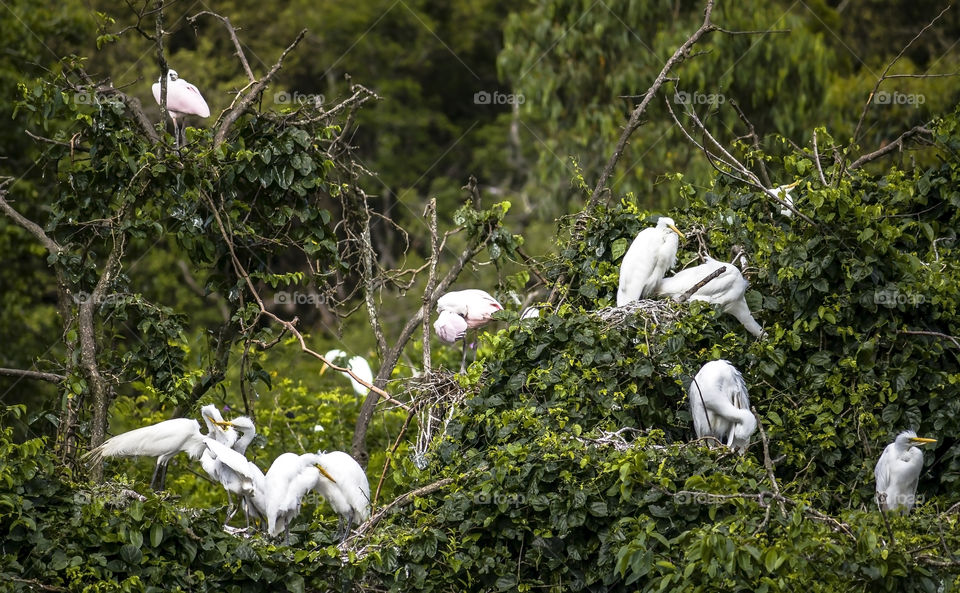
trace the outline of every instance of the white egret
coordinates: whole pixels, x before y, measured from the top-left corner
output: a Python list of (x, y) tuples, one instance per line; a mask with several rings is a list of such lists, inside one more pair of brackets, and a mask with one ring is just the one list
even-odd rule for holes
[[(770, 189), (764, 189), (765, 193), (788, 204), (792, 207), (794, 203), (790, 193), (800, 182), (799, 180), (789, 184), (783, 185)], [(781, 207), (780, 214), (788, 217), (792, 217), (793, 213), (790, 209)]]
[[(208, 474), (220, 483), (227, 492), (228, 504), (228, 511), (225, 521), (225, 525), (229, 523), (238, 508), (233, 505), (231, 494), (237, 495), (245, 512), (247, 525), (249, 527), (250, 517), (248, 499), (248, 492), (244, 484), (244, 478), (215, 456), (209, 447), (201, 456), (201, 463)], [(256, 430), (253, 422), (248, 416), (240, 416), (230, 421), (217, 423), (230, 431), (239, 430), (241, 434), (240, 438), (234, 438), (233, 442), (225, 442), (215, 437), (216, 441), (229, 447), (238, 453), (244, 455), (249, 445), (256, 436)]]
[(334, 480), (322, 464), (322, 456), (315, 454), (304, 454), (284, 453), (277, 457), (265, 474), (254, 464), (237, 452), (218, 443), (213, 439), (207, 439), (206, 445), (214, 452), (217, 458), (236, 472), (242, 479), (244, 489), (255, 515), (266, 518), (268, 535), (277, 536), (282, 532), (288, 538), (290, 524), (299, 514), (303, 496), (316, 487), (319, 480)]
[(186, 452), (193, 459), (198, 459), (206, 448), (204, 441), (205, 436), (200, 431), (200, 425), (196, 420), (187, 418), (176, 418), (136, 429), (114, 436), (84, 455), (84, 459), (96, 464), (102, 462), (104, 457), (119, 457), (146, 456), (158, 458), (151, 482), (151, 487), (156, 490), (162, 489), (165, 480), (166, 466), (170, 459), (181, 452)]
[(734, 264), (726, 264), (707, 257), (705, 263), (678, 272), (672, 276), (662, 280), (657, 288), (657, 295), (678, 298), (702, 280), (721, 267), (725, 267), (725, 271), (697, 290), (689, 299), (720, 305), (724, 311), (737, 318), (752, 335), (759, 337), (764, 336), (764, 331), (752, 316), (744, 296), (748, 283)]
[(620, 307), (638, 299), (652, 295), (665, 274), (675, 263), (679, 238), (686, 238), (676, 227), (672, 218), (660, 216), (655, 227), (646, 228), (637, 235), (624, 256), (620, 268), (619, 286), (617, 294), (617, 306)]
[[(183, 79), (179, 78), (178, 74), (174, 69), (169, 69), (167, 75), (167, 101), (166, 106), (169, 115), (174, 124), (176, 142), (178, 147), (185, 144), (185, 123), (182, 119), (188, 115), (194, 115), (204, 118), (209, 117), (210, 111), (206, 102), (197, 87)], [(159, 105), (161, 101), (161, 76), (157, 83), (152, 84), (152, 94)]]
[(340, 451), (326, 453), (320, 452), (319, 464), (328, 472), (330, 480), (321, 478), (317, 480), (315, 487), (325, 498), (339, 518), (337, 538), (343, 541), (348, 536), (354, 524), (365, 521), (370, 516), (370, 491), (368, 479), (362, 467), (347, 453)]
[(750, 410), (749, 398), (746, 384), (741, 374), (732, 364), (725, 360), (714, 360), (703, 365), (691, 383), (688, 394), (689, 402), (695, 430), (698, 438), (713, 437), (723, 442), (729, 447), (741, 453), (745, 452), (749, 439), (757, 427), (756, 419)]
[(913, 507), (919, 476), (923, 466), (923, 452), (917, 447), (929, 443), (936, 443), (934, 439), (917, 437), (915, 432), (909, 430), (899, 433), (894, 441), (886, 446), (875, 467), (876, 493), (878, 503), (883, 511), (898, 511), (906, 515)]
[(460, 373), (464, 373), (467, 350), (467, 341), (465, 337), (467, 329), (478, 329), (491, 321), (494, 313), (503, 309), (502, 305), (493, 297), (485, 291), (477, 289), (467, 289), (446, 293), (437, 300), (437, 310), (441, 316), (433, 326), (441, 340), (453, 343), (448, 339), (453, 336), (458, 336), (461, 324), (450, 317), (450, 312), (459, 316), (467, 323), (462, 338), (455, 337), (453, 341), (457, 339), (464, 339), (463, 354)]
[[(335, 349), (328, 352), (324, 355), (325, 359), (339, 366), (348, 368), (361, 379), (372, 385), (374, 378), (372, 370), (368, 362), (363, 357), (358, 355), (350, 357), (342, 350)], [(348, 374), (344, 373), (350, 379), (354, 392), (360, 396), (366, 396), (370, 389)], [(320, 371), (321, 376), (328, 367), (325, 363)]]

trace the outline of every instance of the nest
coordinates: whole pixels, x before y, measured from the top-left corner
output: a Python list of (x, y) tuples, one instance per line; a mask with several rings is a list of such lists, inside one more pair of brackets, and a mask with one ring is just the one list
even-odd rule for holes
[(411, 413), (417, 415), (419, 427), (420, 427), (413, 455), (413, 462), (420, 469), (424, 469), (429, 464), (428, 449), (435, 438), (442, 438), (457, 409), (466, 397), (466, 392), (457, 380), (455, 374), (447, 370), (439, 369), (427, 374), (422, 374), (407, 381), (408, 390), (411, 394), (413, 403)]
[(641, 321), (644, 328), (651, 324), (656, 326), (672, 324), (685, 315), (685, 306), (671, 299), (640, 299), (629, 303), (621, 307), (606, 307), (593, 312), (593, 314), (606, 324), (605, 329), (626, 325), (638, 327)]

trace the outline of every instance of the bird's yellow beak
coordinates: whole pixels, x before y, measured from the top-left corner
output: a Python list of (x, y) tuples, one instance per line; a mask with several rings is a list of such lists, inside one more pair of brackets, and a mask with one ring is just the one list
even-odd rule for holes
[(336, 483), (336, 480), (320, 465), (318, 464), (314, 466), (319, 470), (321, 474), (331, 481), (331, 482)]
[(680, 238), (685, 240), (685, 235), (680, 231), (673, 225), (668, 225), (670, 229), (677, 233)]
[(919, 445), (923, 445), (929, 443), (934, 443), (938, 442), (934, 439), (918, 437), (910, 438), (911, 443)]
[(794, 182), (785, 186), (784, 185), (784, 189), (792, 189), (798, 185), (800, 184), (801, 180), (798, 180)]
[(329, 366), (328, 364), (324, 363), (321, 369), (319, 374), (322, 376), (326, 371)]
[(211, 419), (212, 422), (219, 427), (223, 429), (234, 427), (232, 423), (228, 421), (219, 421)]

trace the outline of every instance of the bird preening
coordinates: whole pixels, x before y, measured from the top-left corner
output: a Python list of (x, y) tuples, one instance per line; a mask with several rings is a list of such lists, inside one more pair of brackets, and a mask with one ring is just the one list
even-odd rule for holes
[(466, 335), (468, 330), (481, 328), (492, 320), (492, 315), (498, 311), (503, 310), (503, 306), (487, 292), (477, 289), (467, 289), (445, 293), (439, 298), (436, 305), (439, 315), (434, 327), (437, 336), (445, 343), (452, 344), (459, 340), (463, 340), (463, 351), (460, 372), (465, 372), (468, 345)]
[(745, 452), (750, 438), (757, 428), (758, 423), (751, 410), (747, 386), (740, 372), (727, 360), (714, 360), (703, 365), (692, 381), (688, 391), (688, 398), (695, 431), (698, 438), (713, 438), (741, 454)]
[[(186, 143), (184, 118), (190, 115), (205, 118), (210, 116), (210, 110), (205, 100), (196, 86), (179, 77), (178, 73), (170, 68), (167, 72), (166, 99), (166, 106), (167, 112), (174, 125), (176, 146), (180, 147)], [(161, 104), (162, 98), (161, 96), (163, 75), (157, 82), (152, 85), (152, 93), (157, 103)]]

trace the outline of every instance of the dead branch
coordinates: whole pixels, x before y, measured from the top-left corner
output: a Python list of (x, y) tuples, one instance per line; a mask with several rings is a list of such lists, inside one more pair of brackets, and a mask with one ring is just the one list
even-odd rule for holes
[[(438, 227), (437, 216), (436, 199), (432, 198), (424, 211), (424, 216), (428, 221), (430, 231), (431, 249), (427, 282), (422, 301), (421, 316), (423, 320), (423, 372), (429, 376), (432, 366), (430, 340), (431, 336), (430, 313), (433, 305), (430, 301), (430, 297), (433, 293), (436, 282), (436, 270), (440, 255), (440, 247), (437, 228)], [(471, 180), (475, 181), (471, 175)]]
[(921, 138), (924, 136), (932, 136), (933, 132), (925, 124), (914, 126), (914, 127), (904, 132), (897, 138), (893, 141), (877, 150), (861, 156), (848, 167), (849, 170), (855, 170), (872, 161), (880, 158), (894, 151), (902, 151), (905, 147), (907, 141), (916, 137)]
[(214, 138), (214, 146), (218, 146), (223, 143), (231, 127), (236, 121), (254, 102), (266, 86), (273, 78), (282, 66), (283, 61), (290, 52), (296, 47), (306, 34), (307, 30), (303, 29), (294, 40), (282, 53), (276, 62), (262, 79), (252, 86), (251, 90), (233, 107), (228, 111), (216, 132)]
[(822, 186), (827, 188), (827, 182), (822, 167), (818, 150), (817, 131), (815, 128), (812, 137), (812, 145), (814, 160)]
[(223, 23), (227, 30), (233, 43), (238, 57), (251, 83), (257, 82), (246, 58), (239, 40), (237, 36), (235, 27), (231, 24), (230, 19), (208, 10), (204, 10), (193, 16), (186, 18), (191, 25), (194, 25), (196, 20), (201, 16), (208, 15), (218, 19)]
[(848, 151), (857, 143), (868, 109), (881, 85), (888, 77), (889, 71), (912, 45), (916, 41), (938, 21), (950, 8), (949, 4), (939, 14), (914, 36), (886, 66), (880, 77), (878, 78), (863, 107), (852, 137), (852, 141), (847, 150)]
[(949, 341), (960, 350), (960, 341), (957, 337), (939, 332), (922, 330), (899, 330), (898, 333), (905, 335), (917, 335), (938, 337)]
[(0, 368), (0, 376), (5, 376), (16, 377), (39, 380), (54, 383), (59, 383), (65, 380), (66, 376), (61, 375), (54, 373), (36, 371), (20, 369), (4, 368)]

